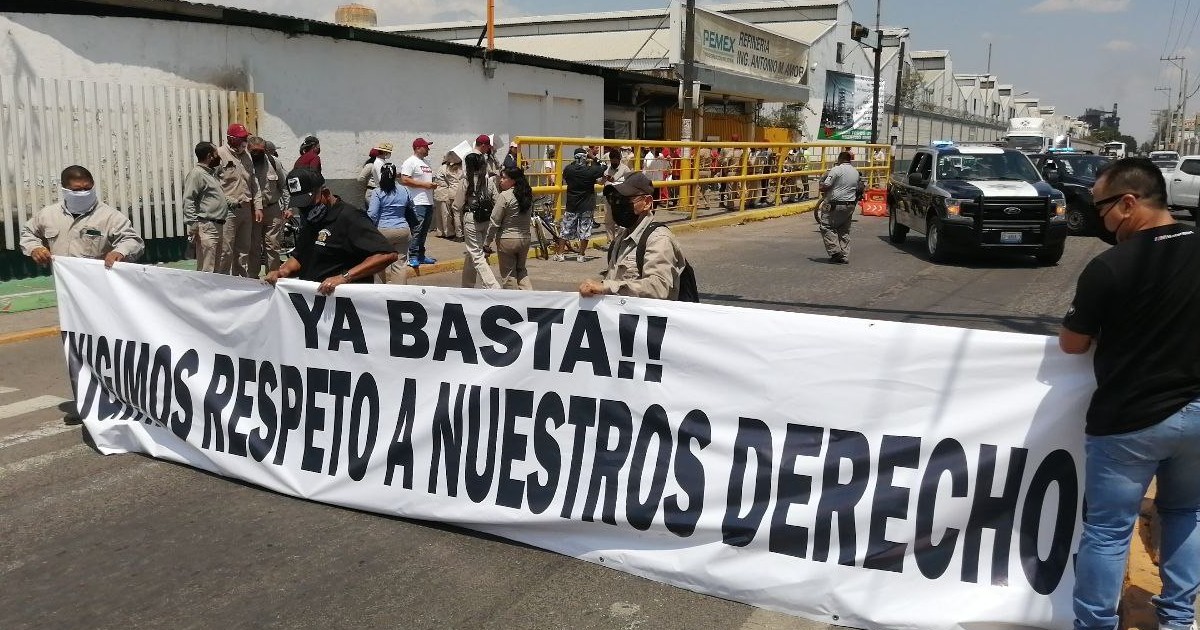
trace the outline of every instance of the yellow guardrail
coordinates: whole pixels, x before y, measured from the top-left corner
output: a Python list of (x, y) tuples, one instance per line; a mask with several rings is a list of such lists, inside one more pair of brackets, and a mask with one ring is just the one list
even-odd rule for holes
[(868, 181), (868, 188), (880, 188), (885, 185), (892, 167), (891, 145), (824, 141), (792, 143), (762, 142), (693, 142), (526, 136), (512, 138), (519, 146), (521, 161), (536, 198), (543, 204), (552, 204), (555, 219), (562, 216), (565, 187), (562, 182), (562, 169), (572, 162), (575, 148), (598, 148), (601, 161), (608, 162), (607, 153), (610, 149), (624, 149), (622, 161), (633, 170), (664, 175), (651, 178), (666, 192), (658, 207), (688, 213), (693, 220), (701, 210), (741, 211), (749, 207), (779, 206), (817, 198), (817, 181), (836, 164), (837, 154), (848, 149), (855, 155), (854, 164)]

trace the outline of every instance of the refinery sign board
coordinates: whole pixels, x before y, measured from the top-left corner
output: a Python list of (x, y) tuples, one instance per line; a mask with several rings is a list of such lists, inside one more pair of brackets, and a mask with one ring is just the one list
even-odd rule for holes
[[(706, 66), (770, 81), (795, 85), (806, 85), (809, 45), (722, 14), (697, 8), (695, 12), (694, 49), (697, 62)], [(682, 29), (682, 11), (676, 23)]]

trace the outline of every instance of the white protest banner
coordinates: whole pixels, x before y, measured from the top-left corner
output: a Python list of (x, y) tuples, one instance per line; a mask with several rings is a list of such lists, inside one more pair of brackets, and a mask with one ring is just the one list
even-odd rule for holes
[(328, 298), (315, 295), (316, 284), (284, 280), (277, 286), (226, 276), (123, 264), (106, 271), (99, 261), (56, 259), (54, 265), (65, 349), (80, 414), (102, 453), (143, 452), (296, 496), (359, 509), (463, 525), (663, 582), (829, 623), (866, 628), (1070, 627), (1071, 553), (1080, 528), (1082, 415), (1093, 386), (1089, 357), (1065, 356), (1045, 337), (628, 298), (580, 298), (577, 294), (343, 284)]

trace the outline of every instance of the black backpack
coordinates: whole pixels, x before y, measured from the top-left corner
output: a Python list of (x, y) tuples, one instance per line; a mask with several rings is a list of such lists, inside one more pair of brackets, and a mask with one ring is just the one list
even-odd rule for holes
[[(679, 288), (677, 301), (700, 303), (697, 281), (693, 267), (685, 260), (685, 264), (679, 279)], [(662, 223), (654, 222), (649, 225), (641, 236), (636, 249), (636, 261), (639, 277), (642, 276), (647, 243), (648, 239), (652, 232), (661, 227), (669, 227)]]

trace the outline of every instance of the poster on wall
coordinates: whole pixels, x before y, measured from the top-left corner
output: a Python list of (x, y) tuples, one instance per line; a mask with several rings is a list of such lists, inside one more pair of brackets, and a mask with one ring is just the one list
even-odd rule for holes
[[(871, 110), (874, 86), (873, 76), (855, 75), (830, 71), (826, 73), (825, 95), (818, 138), (822, 140), (841, 140), (869, 142), (871, 138), (872, 117)], [(880, 121), (884, 120), (882, 105), (885, 82), (880, 80), (880, 109), (878, 117)]]

